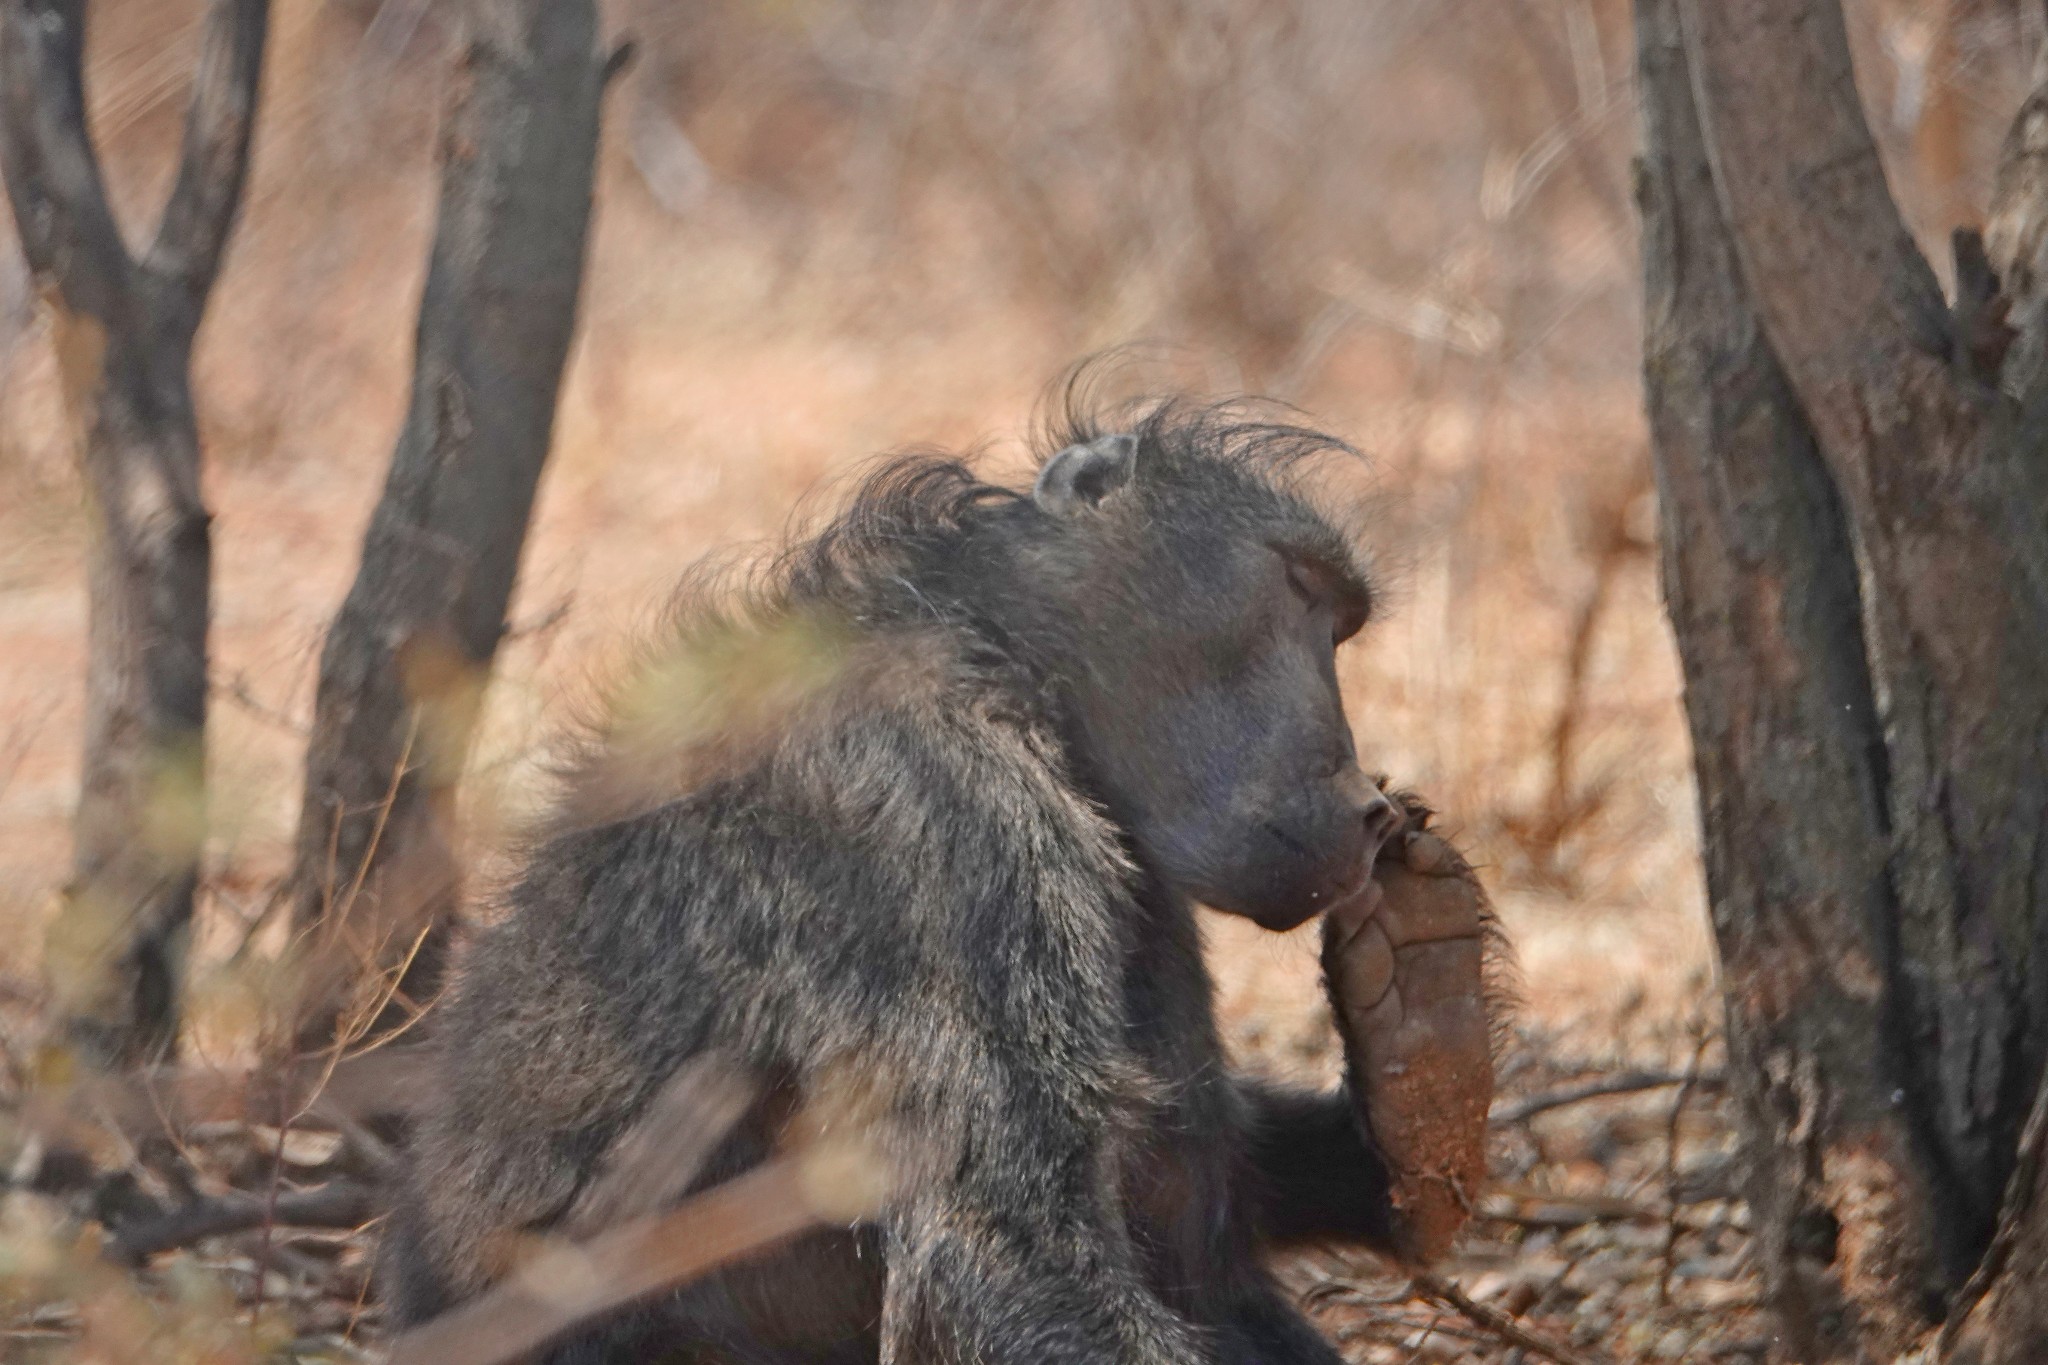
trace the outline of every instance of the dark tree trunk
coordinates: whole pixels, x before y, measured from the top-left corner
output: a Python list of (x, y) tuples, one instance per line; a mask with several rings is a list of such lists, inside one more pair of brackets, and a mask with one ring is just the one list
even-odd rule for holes
[[(1749, 1162), (1749, 1189), (1769, 1291), (1803, 1360), (1892, 1358), (1983, 1292), (1987, 1251), (2033, 1173), (2021, 1143), (2048, 1043), (2048, 539), (2042, 398), (2023, 406), (2000, 393), (1982, 296), (1947, 306), (1900, 221), (1857, 102), (1839, 7), (1824, 0), (1638, 0), (1638, 34), (1645, 143), (1646, 378), (1664, 513), (1666, 592), (1685, 667), (1709, 880)], [(1982, 1358), (2037, 1360), (2042, 1342), (2021, 1334)]]
[(394, 973), (405, 968), (402, 1004), (433, 989), (458, 876), (450, 808), (480, 698), (500, 638), (538, 480), (550, 445), (558, 387), (574, 328), (607, 63), (597, 50), (592, 0), (486, 0), (478, 5), (444, 116), (438, 224), (419, 319), (411, 400), (354, 583), (329, 632), (322, 655), (292, 889), (295, 921), (311, 946), (301, 1037), (324, 1038), (340, 1017), (360, 1025)]
[(130, 255), (109, 208), (83, 111), (83, 0), (7, 0), (0, 12), (0, 162), (26, 258), (51, 309), (64, 396), (79, 440), (91, 514), (85, 744), (72, 877), (46, 949), (46, 971), (68, 1041), (97, 1063), (126, 1063), (167, 1052), (175, 1040), (180, 976), (204, 830), (203, 736), (206, 712), (210, 545), (189, 376), (190, 351), (241, 199), (269, 12), (266, 0), (216, 0), (207, 20), (176, 180), (151, 247), (139, 260)]

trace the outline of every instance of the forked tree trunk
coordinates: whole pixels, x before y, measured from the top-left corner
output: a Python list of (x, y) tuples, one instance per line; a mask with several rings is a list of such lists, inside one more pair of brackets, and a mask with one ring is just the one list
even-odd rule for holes
[(550, 445), (559, 381), (573, 335), (607, 62), (598, 50), (592, 0), (479, 0), (443, 117), (438, 225), (419, 316), (411, 401), (354, 580), (323, 647), (291, 892), (295, 922), (309, 948), (300, 1038), (317, 1041), (379, 999), (389, 975), (405, 970), (400, 1005), (433, 989), (458, 880), (450, 805), (504, 621), (538, 480)]
[[(1998, 1283), (1994, 1237), (2041, 1236), (2014, 1190), (2036, 1179), (2023, 1135), (2048, 1053), (2048, 501), (2048, 394), (2012, 400), (1997, 389), (1998, 335), (1979, 272), (1959, 261), (1965, 292), (1951, 311), (1901, 223), (1856, 99), (1840, 8), (1830, 0), (1638, 0), (1637, 18), (1645, 145), (1646, 377), (1664, 516), (1666, 593), (1685, 668), (1712, 904), (1749, 1168), (1749, 1191), (1768, 1291), (1801, 1360), (1893, 1359)], [(2044, 1359), (2039, 1324), (2010, 1313), (1972, 1339), (1986, 1362)]]
[(131, 255), (112, 216), (84, 117), (82, 0), (7, 0), (0, 12), (0, 162), (26, 258), (51, 309), (64, 398), (81, 448), (91, 527), (85, 739), (71, 881), (46, 947), (46, 974), (67, 1040), (97, 1064), (125, 1063), (164, 1054), (176, 1039), (180, 979), (205, 824), (203, 765), (211, 548), (189, 376), (189, 355), (241, 198), (267, 28), (268, 0), (215, 0), (207, 20), (176, 180), (151, 247), (139, 260)]

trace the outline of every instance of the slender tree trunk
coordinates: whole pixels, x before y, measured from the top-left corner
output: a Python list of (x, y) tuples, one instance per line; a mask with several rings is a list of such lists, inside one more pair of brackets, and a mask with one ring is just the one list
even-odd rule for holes
[(411, 401), (352, 587), (330, 629), (322, 655), (292, 888), (295, 921), (310, 946), (301, 1039), (324, 1041), (338, 1021), (360, 1026), (403, 969), (401, 1005), (418, 1002), (436, 982), (458, 878), (450, 807), (510, 598), (538, 479), (550, 446), (558, 387), (574, 328), (607, 63), (598, 50), (592, 0), (480, 0), (444, 115), (438, 225), (420, 310)]
[[(1769, 1291), (1803, 1359), (1891, 1359), (1974, 1298), (2013, 1186), (2032, 1180), (2022, 1140), (2048, 1046), (2048, 486), (2042, 399), (2023, 407), (2000, 393), (1981, 255), (1958, 259), (1964, 289), (1951, 312), (1901, 223), (1856, 100), (1839, 6), (1826, 0), (1639, 0), (1638, 36), (1645, 137), (1646, 376), (1664, 511), (1666, 591), (1686, 670), (1708, 871), (1749, 1160), (1749, 1188)], [(2038, 1340), (1986, 1360), (2038, 1359)]]
[(126, 1063), (165, 1053), (175, 1042), (183, 952), (204, 832), (203, 736), (206, 712), (210, 545), (189, 376), (190, 351), (238, 208), (247, 163), (268, 15), (267, 0), (215, 0), (206, 23), (177, 177), (152, 246), (139, 260), (130, 254), (110, 211), (84, 118), (82, 0), (7, 0), (0, 12), (0, 162), (26, 258), (51, 309), (63, 391), (80, 445), (91, 514), (85, 744), (72, 877), (46, 949), (46, 972), (69, 1041), (97, 1063)]

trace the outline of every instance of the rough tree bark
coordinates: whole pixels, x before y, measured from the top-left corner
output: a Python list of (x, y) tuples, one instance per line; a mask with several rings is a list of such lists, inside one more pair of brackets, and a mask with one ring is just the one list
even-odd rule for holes
[(471, 31), (444, 111), (438, 222), (419, 318), (410, 404), (351, 590), (330, 628), (322, 655), (291, 892), (294, 917), (308, 947), (302, 1039), (330, 1031), (350, 992), (409, 961), (404, 990), (416, 998), (432, 988), (458, 880), (450, 808), (483, 687), (500, 637), (539, 476), (550, 445), (558, 387), (573, 331), (591, 201), (601, 95), (610, 64), (598, 50), (592, 0), (485, 0), (472, 8)]
[(268, 16), (268, 0), (215, 0), (207, 17), (176, 178), (152, 243), (138, 259), (127, 247), (111, 211), (86, 122), (83, 84), (84, 0), (8, 0), (0, 10), (0, 162), (24, 252), (50, 309), (64, 395), (81, 447), (91, 526), (85, 740), (72, 876), (46, 950), (46, 971), (66, 1040), (95, 1063), (122, 1064), (166, 1053), (175, 1040), (182, 959), (204, 829), (203, 772), (211, 548), (189, 374), (189, 355), (235, 219), (248, 160)]
[[(1952, 311), (1902, 224), (1857, 101), (1840, 8), (1830, 0), (1638, 0), (1638, 45), (1645, 134), (1646, 377), (1664, 514), (1666, 592), (1685, 667), (1708, 872), (1749, 1161), (1749, 1189), (1770, 1295), (1802, 1360), (1891, 1358), (1986, 1296), (1989, 1251), (2023, 1232), (2006, 1211), (2034, 1177), (2023, 1136), (2048, 1050), (2048, 538), (2044, 394), (2015, 402), (1998, 389), (1999, 331), (1980, 254), (1959, 252), (1960, 297)], [(1986, 1362), (2041, 1359), (2039, 1328), (2012, 1314), (1971, 1346)]]

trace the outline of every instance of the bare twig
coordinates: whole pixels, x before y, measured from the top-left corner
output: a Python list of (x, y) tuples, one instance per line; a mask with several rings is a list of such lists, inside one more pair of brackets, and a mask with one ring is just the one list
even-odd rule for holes
[(289, 733), (302, 738), (308, 733), (308, 728), (303, 721), (265, 703), (254, 695), (242, 673), (234, 673), (214, 680), (211, 689), (214, 694), (228, 698), (253, 715)]
[(1477, 1215), (1482, 1221), (1508, 1224), (1529, 1229), (1569, 1230), (1603, 1222), (1654, 1222), (1661, 1216), (1661, 1211), (1650, 1206), (1629, 1204), (1624, 1200), (1567, 1198), (1532, 1201), (1533, 1207), (1521, 1208), (1496, 1204), (1483, 1207)]
[(513, 622), (508, 622), (501, 637), (501, 643), (509, 643), (515, 640), (544, 636), (553, 631), (569, 617), (575, 605), (576, 595), (572, 592), (566, 594), (549, 608), (529, 620)]
[(1684, 1078), (1674, 1099), (1667, 1125), (1665, 1160), (1663, 1174), (1667, 1203), (1667, 1215), (1657, 1288), (1657, 1303), (1661, 1307), (1668, 1303), (1670, 1282), (1675, 1266), (1677, 1241), (1680, 1230), (1679, 1177), (1678, 1173), (1682, 1118), (1699, 1078), (1703, 1056), (1712, 1039), (1711, 1032), (1695, 1020), (1695, 1047)]
[(353, 1171), (380, 1188), (388, 1188), (398, 1169), (398, 1160), (390, 1145), (351, 1114), (325, 1103), (321, 1096), (306, 1111), (306, 1117), (317, 1123), (333, 1127), (341, 1136), (342, 1168)]
[(1474, 1301), (1453, 1283), (1426, 1273), (1415, 1277), (1413, 1282), (1417, 1296), (1453, 1309), (1468, 1320), (1507, 1343), (1558, 1365), (1592, 1365), (1589, 1359), (1528, 1331), (1507, 1314)]
[(306, 1190), (278, 1191), (274, 1201), (238, 1191), (181, 1206), (159, 1217), (131, 1223), (116, 1230), (104, 1250), (107, 1258), (126, 1265), (139, 1265), (154, 1254), (191, 1245), (203, 1239), (260, 1228), (268, 1222), (283, 1226), (353, 1229), (369, 1221), (376, 1213), (375, 1195), (368, 1185), (350, 1181), (337, 1181)]
[(1548, 160), (1565, 153), (1622, 240), (1633, 238), (1636, 220), (1626, 191), (1591, 139), (1615, 106), (1622, 104), (1613, 87), (1603, 85), (1587, 92), (1573, 78), (1569, 54), (1562, 54), (1531, 0), (1519, 0), (1505, 9), (1545, 86), (1557, 122), (1524, 157), (1526, 161), (1539, 147), (1549, 146)]
[(23, 1119), (22, 1129), (54, 1143), (84, 1122), (134, 1137), (223, 1120), (245, 1121), (260, 1114), (269, 1122), (283, 1096), (286, 1112), (304, 1115), (316, 1105), (324, 1122), (333, 1123), (341, 1114), (360, 1121), (374, 1117), (402, 1115), (419, 1102), (430, 1082), (422, 1048), (394, 1046), (330, 1061), (326, 1056), (298, 1061), (280, 1068), (155, 1068), (132, 1074), (98, 1075), (71, 1087), (43, 1087), (32, 1092)]
[(604, 1229), (667, 1208), (685, 1193), (705, 1162), (752, 1102), (757, 1089), (720, 1058), (703, 1056), (686, 1063), (664, 1087), (610, 1152), (604, 1172), (584, 1190), (563, 1222), (562, 1232), (573, 1238), (587, 1238)]
[(294, 1115), (287, 1107), (285, 1095), (279, 1093), (277, 1116), (278, 1150), (275, 1159), (269, 1163), (266, 1185), (262, 1201), (258, 1237), (254, 1255), (255, 1274), (249, 1321), (252, 1330), (260, 1321), (265, 1302), (265, 1294), (282, 1185), (284, 1144), (289, 1135)]
[(1442, 1312), (1432, 1312), (1429, 1320), (1415, 1340), (1415, 1344), (1408, 1358), (1410, 1363), (1420, 1359), (1423, 1351), (1430, 1339), (1438, 1333), (1442, 1320)]
[(729, 1261), (789, 1239), (820, 1221), (807, 1198), (803, 1173), (796, 1158), (779, 1158), (694, 1198), (667, 1214), (628, 1223), (580, 1245), (557, 1244), (547, 1247), (496, 1288), (444, 1316), (404, 1334), (392, 1343), (389, 1365), (495, 1365), (518, 1358), (585, 1321), (646, 1296), (689, 1281)]
[(1544, 807), (1531, 832), (1536, 854), (1547, 870), (1555, 870), (1561, 845), (1579, 825), (1599, 810), (1605, 792), (1603, 783), (1582, 789), (1577, 770), (1581, 733), (1586, 717), (1595, 645), (1624, 567), (1644, 550), (1630, 530), (1631, 511), (1639, 498), (1649, 491), (1650, 473), (1647, 461), (1638, 461), (1629, 475), (1594, 508), (1592, 580), (1574, 610), (1565, 658), (1558, 708), (1549, 733), (1551, 779)]
[(1624, 1071), (1548, 1091), (1503, 1105), (1493, 1112), (1489, 1121), (1496, 1127), (1511, 1126), (1548, 1111), (1593, 1099), (1686, 1084), (1690, 1076), (1694, 1089), (1720, 1089), (1725, 1083), (1725, 1074), (1717, 1068), (1697, 1073), (1639, 1070)]
[(894, 1171), (867, 1124), (853, 1137), (842, 1124), (828, 1140), (820, 1127), (811, 1140), (672, 1208), (759, 1090), (730, 1059), (712, 1054), (679, 1068), (607, 1156), (605, 1169), (565, 1215), (554, 1237), (496, 1288), (393, 1342), (390, 1364), (487, 1365), (519, 1358), (575, 1326), (633, 1301), (688, 1282), (723, 1264), (824, 1223), (848, 1224), (880, 1208), (894, 1190)]

